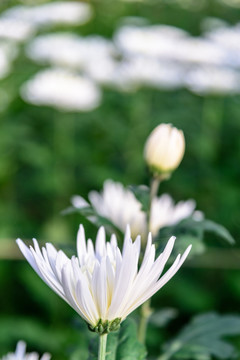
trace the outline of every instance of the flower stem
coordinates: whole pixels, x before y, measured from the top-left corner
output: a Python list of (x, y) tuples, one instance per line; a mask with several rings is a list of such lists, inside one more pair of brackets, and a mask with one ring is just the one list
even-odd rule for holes
[[(153, 198), (156, 196), (159, 188), (160, 183), (160, 179), (159, 178), (155, 178), (153, 177), (151, 181), (150, 190), (150, 212), (151, 210), (151, 206)], [(149, 228), (149, 223), (148, 226)]]
[(107, 337), (107, 334), (102, 334), (104, 335), (100, 335), (99, 340), (98, 358), (98, 360), (105, 360), (106, 354)]
[(147, 323), (152, 311), (150, 307), (150, 303), (151, 303), (150, 299), (149, 299), (142, 305), (140, 309), (140, 313), (141, 315), (139, 324), (138, 337), (139, 341), (143, 344), (145, 343), (146, 337)]
[[(146, 338), (147, 324), (150, 316), (152, 312), (150, 304), (151, 304), (151, 300), (149, 299), (141, 306), (140, 313), (140, 317), (138, 333), (138, 340), (143, 344), (145, 344)], [(157, 195), (160, 183), (160, 179), (154, 177), (151, 179), (150, 190), (149, 209), (147, 218), (147, 222), (148, 232), (150, 231), (150, 224), (151, 214), (152, 202), (155, 196)]]

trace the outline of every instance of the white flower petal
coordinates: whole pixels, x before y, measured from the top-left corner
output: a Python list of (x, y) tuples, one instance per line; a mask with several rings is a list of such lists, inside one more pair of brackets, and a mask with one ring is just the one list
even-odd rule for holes
[(139, 235), (134, 243), (131, 239), (130, 228), (126, 229), (122, 254), (117, 245), (116, 237), (112, 235), (110, 243), (106, 243), (105, 231), (103, 227), (99, 229), (94, 250), (93, 242), (89, 239), (86, 246), (86, 241), (83, 227), (80, 226), (77, 239), (77, 247), (78, 257), (73, 256), (71, 260), (61, 251), (57, 251), (52, 245), (48, 244), (40, 250), (38, 243), (34, 239), (34, 248), (28, 249), (21, 240), (17, 240), (20, 249), (33, 268), (43, 280), (75, 310), (83, 319), (94, 327), (98, 324), (99, 320), (106, 321), (111, 321), (117, 318), (123, 319), (161, 288), (178, 270), (185, 260), (190, 250), (189, 246), (182, 256), (178, 255), (175, 261), (166, 273), (162, 277), (161, 275), (174, 246), (175, 237), (171, 237), (162, 253), (155, 261), (155, 247), (152, 243), (152, 238), (150, 233), (140, 269), (139, 263), (141, 243)]

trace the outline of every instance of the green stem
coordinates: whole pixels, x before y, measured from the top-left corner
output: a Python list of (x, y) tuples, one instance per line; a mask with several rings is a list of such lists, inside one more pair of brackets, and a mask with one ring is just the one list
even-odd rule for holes
[[(151, 211), (151, 206), (153, 198), (157, 195), (160, 183), (160, 179), (158, 178), (152, 178), (150, 188), (150, 209)], [(149, 224), (148, 225), (149, 227)]]
[[(139, 341), (143, 344), (145, 344), (146, 339), (147, 325), (149, 318), (152, 312), (151, 307), (151, 300), (149, 299), (141, 306), (140, 313), (140, 317), (138, 333), (138, 337)], [(160, 179), (159, 178), (155, 178), (153, 177), (151, 181), (150, 190), (149, 210), (147, 216), (147, 223), (148, 233), (150, 230), (150, 220), (151, 214), (152, 202), (155, 196), (157, 195), (160, 183)]]
[(141, 316), (140, 318), (138, 334), (138, 338), (141, 343), (144, 344), (146, 339), (146, 333), (148, 320), (152, 312), (150, 305), (151, 304), (151, 300), (149, 299), (141, 306), (140, 311)]
[(98, 360), (105, 360), (106, 356), (106, 352), (107, 338), (107, 334), (102, 334), (104, 335), (100, 335), (99, 340), (98, 358)]

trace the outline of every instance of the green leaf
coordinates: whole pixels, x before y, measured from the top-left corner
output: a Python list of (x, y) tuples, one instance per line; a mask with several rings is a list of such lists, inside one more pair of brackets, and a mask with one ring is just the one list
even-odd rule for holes
[(145, 345), (140, 344), (137, 338), (137, 329), (136, 324), (133, 320), (129, 319), (125, 321), (124, 321), (122, 326), (120, 329), (118, 340), (118, 344), (116, 356), (116, 360), (142, 360), (146, 359), (146, 350), (144, 346)]
[(210, 220), (204, 220), (200, 222), (200, 224), (205, 232), (206, 231), (212, 232), (219, 236), (230, 243), (230, 244), (234, 244), (235, 242), (234, 238), (232, 236), (228, 230), (223, 226)]
[(136, 186), (138, 185), (130, 185), (129, 188), (135, 196), (137, 200), (141, 203), (142, 207), (142, 211), (147, 212), (149, 211), (150, 197), (150, 191), (148, 186), (142, 185)]
[(198, 221), (197, 221), (190, 217), (190, 218), (185, 219), (183, 220), (175, 227), (178, 232), (190, 232), (196, 234), (203, 234), (206, 232), (211, 232), (222, 238), (231, 244), (234, 244), (235, 242), (229, 231), (223, 226), (211, 220), (205, 219)]
[(167, 325), (172, 319), (176, 318), (177, 314), (177, 310), (172, 308), (166, 308), (155, 312), (151, 315), (148, 322), (158, 327), (163, 327)]
[(215, 313), (208, 313), (196, 317), (182, 330), (175, 340), (165, 346), (166, 351), (165, 354), (160, 357), (159, 360), (164, 360), (171, 359), (174, 354), (174, 358), (198, 360), (203, 359), (209, 360), (213, 356), (220, 359), (232, 359), (236, 357), (237, 351), (234, 346), (225, 340), (226, 336), (240, 335), (240, 316), (236, 315), (219, 315)]
[[(106, 360), (146, 360), (146, 351), (145, 346), (138, 342), (136, 325), (134, 321), (130, 319), (126, 319), (122, 324), (119, 331), (115, 333), (114, 332), (109, 334), (107, 340)], [(88, 360), (97, 360), (97, 348), (99, 339), (96, 336), (96, 340), (90, 349), (90, 354)]]
[(197, 221), (190, 217), (183, 220), (177, 224), (173, 226), (168, 226), (161, 229), (157, 237), (154, 239), (157, 245), (157, 251), (160, 252), (163, 250), (164, 246), (168, 240), (172, 235), (176, 236), (176, 240), (172, 258), (174, 257), (176, 253), (182, 253), (190, 243), (193, 246), (188, 258), (201, 254), (205, 251), (206, 247), (204, 242), (204, 238), (205, 232), (211, 232), (227, 241), (228, 243), (233, 244), (235, 242), (228, 230), (221, 225), (214, 222), (210, 220), (204, 219), (200, 221)]
[(81, 208), (76, 208), (78, 207), (71, 206), (65, 209), (61, 212), (62, 216), (67, 215), (74, 213), (78, 213), (89, 220), (91, 222), (98, 227), (103, 226), (104, 226), (108, 233), (113, 234), (111, 233), (115, 233), (118, 237), (121, 233), (122, 236), (122, 231), (111, 222), (111, 220), (105, 217), (100, 215), (95, 211), (91, 205), (87, 206), (85, 206)]
[(190, 234), (187, 234), (183, 235), (177, 236), (173, 253), (174, 260), (176, 255), (176, 254), (183, 253), (190, 244), (192, 244), (192, 248), (189, 254), (188, 259), (189, 259), (196, 255), (200, 255), (205, 252), (206, 248), (206, 247), (202, 239), (197, 237)]

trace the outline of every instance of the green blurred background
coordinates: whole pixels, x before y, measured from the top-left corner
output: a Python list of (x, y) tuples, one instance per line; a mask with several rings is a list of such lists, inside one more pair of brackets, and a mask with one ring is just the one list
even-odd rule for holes
[[(46, 106), (35, 106), (24, 101), (19, 94), (19, 87), (37, 72), (48, 66), (36, 64), (25, 55), (27, 40), (17, 44), (18, 52), (10, 72), (0, 80), (0, 200), (0, 355), (14, 349), (18, 338), (28, 341), (29, 348), (41, 352), (48, 351), (53, 354), (53, 359), (67, 359), (72, 350), (82, 347), (82, 360), (87, 352), (86, 340), (88, 336), (84, 331), (85, 325), (66, 304), (41, 281), (26, 262), (18, 259), (20, 255), (15, 243), (17, 237), (28, 240), (35, 236), (41, 242), (49, 241), (62, 246), (74, 246), (77, 229), (80, 222), (85, 224), (89, 236), (95, 237), (96, 228), (78, 214), (62, 216), (61, 211), (69, 206), (71, 196), (76, 193), (86, 197), (91, 189), (100, 190), (105, 179), (110, 178), (125, 184), (139, 184), (149, 182), (142, 155), (144, 143), (151, 130), (161, 122), (171, 123), (184, 131), (186, 142), (186, 153), (181, 165), (170, 180), (161, 184), (161, 192), (169, 192), (176, 201), (191, 198), (196, 199), (198, 209), (204, 212), (206, 217), (224, 225), (236, 239), (236, 247), (232, 248), (222, 244), (219, 239), (207, 234), (206, 241), (211, 251), (188, 264), (152, 301), (156, 308), (169, 307), (176, 308), (179, 314), (167, 330), (161, 331), (151, 325), (148, 340), (150, 354), (158, 353), (161, 343), (180, 328), (192, 315), (212, 310), (222, 313), (239, 312), (240, 296), (240, 253), (238, 249), (240, 226), (240, 191), (239, 187), (240, 173), (240, 95), (231, 93), (198, 95), (185, 88), (165, 90), (146, 86), (139, 87), (136, 91), (119, 91), (109, 86), (103, 86), (101, 104), (90, 112), (64, 111)], [(37, 35), (67, 30), (83, 36), (98, 34), (110, 40), (124, 17), (144, 17), (149, 24), (168, 25), (183, 29), (193, 36), (202, 35), (202, 22), (207, 17), (214, 17), (226, 21), (228, 25), (235, 25), (240, 19), (240, 1), (198, 0), (152, 1), (100, 1), (92, 2), (93, 16), (86, 24), (71, 26), (58, 25), (50, 28), (38, 29)], [(3, 1), (0, 5), (1, 12), (18, 4), (30, 5), (30, 2)]]

